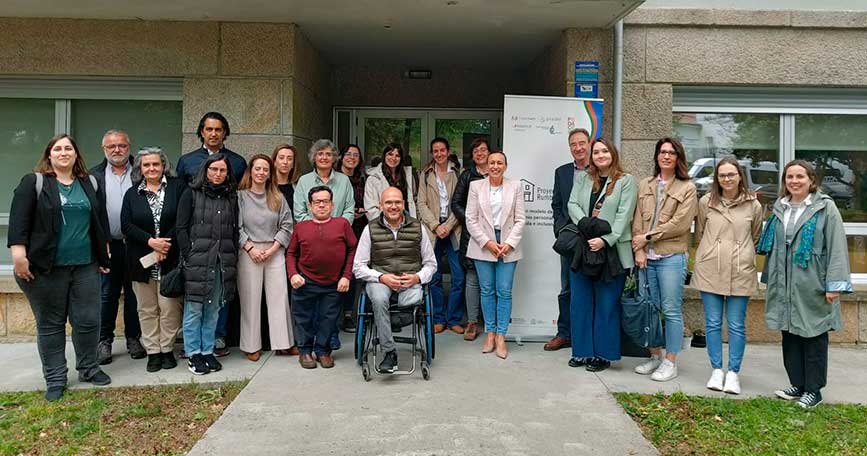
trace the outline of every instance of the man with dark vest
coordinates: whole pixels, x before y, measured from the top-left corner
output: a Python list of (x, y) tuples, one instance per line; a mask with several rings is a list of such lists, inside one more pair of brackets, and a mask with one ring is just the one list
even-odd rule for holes
[(353, 271), (356, 278), (366, 282), (366, 292), (374, 312), (374, 321), (380, 343), (385, 354), (379, 368), (381, 372), (393, 373), (397, 366), (397, 353), (392, 334), (389, 312), (389, 301), (393, 293), (397, 293), (397, 306), (404, 307), (418, 304), (423, 298), (422, 284), (428, 283), (438, 268), (432, 245), (419, 221), (405, 214), (402, 192), (397, 187), (389, 187), (383, 191), (380, 199), (381, 215), (366, 226), (359, 239), (354, 260)]

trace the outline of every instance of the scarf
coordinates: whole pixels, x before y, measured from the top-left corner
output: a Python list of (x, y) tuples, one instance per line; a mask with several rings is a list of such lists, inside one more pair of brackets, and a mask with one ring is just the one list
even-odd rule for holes
[[(793, 260), (794, 264), (804, 269), (808, 268), (808, 263), (811, 256), (813, 240), (819, 214), (817, 211), (802, 227), (802, 231), (801, 238), (797, 245)], [(756, 250), (757, 254), (768, 255), (771, 251), (774, 244), (776, 224), (780, 222), (773, 213), (766, 223), (759, 240)]]

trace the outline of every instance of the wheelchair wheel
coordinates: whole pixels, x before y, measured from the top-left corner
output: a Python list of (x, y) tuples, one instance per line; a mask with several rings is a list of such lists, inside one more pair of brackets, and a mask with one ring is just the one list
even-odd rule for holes
[(426, 350), (426, 361), (428, 365), (432, 363), (432, 361), (435, 357), (435, 335), (433, 321), (433, 312), (430, 294), (426, 292), (424, 302), (424, 325), (423, 325)]
[(423, 379), (427, 381), (431, 379), (430, 378), (431, 374), (430, 369), (426, 363), (422, 363), (422, 369), (421, 367)]
[(362, 292), (357, 309), (357, 323), (354, 350), (355, 358), (359, 366), (361, 366), (365, 357), (364, 354), (367, 343), (369, 324), (368, 326), (369, 318), (366, 314), (366, 295)]
[(363, 379), (368, 383), (371, 379), (371, 374), (369, 366), (367, 362), (362, 363), (362, 373)]

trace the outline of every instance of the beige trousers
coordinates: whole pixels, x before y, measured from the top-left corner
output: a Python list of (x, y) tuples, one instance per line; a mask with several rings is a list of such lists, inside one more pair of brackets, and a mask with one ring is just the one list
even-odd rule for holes
[[(239, 249), (237, 288), (239, 294), (241, 313), (240, 336), (240, 349), (248, 354), (262, 349), (261, 334), (261, 306), (263, 285), (264, 285), (267, 307), (270, 341), (272, 350), (287, 349), (294, 345), (294, 337), (289, 309), (288, 288), (285, 255), (281, 252), (276, 253), (263, 263), (255, 264), (245, 251)], [(264, 250), (273, 245), (269, 243), (254, 243), (255, 248)]]
[(168, 353), (172, 352), (176, 336), (181, 326), (182, 310), (180, 300), (176, 298), (169, 298), (159, 294), (160, 282), (152, 278), (146, 283), (132, 281), (133, 290), (136, 296), (138, 304), (138, 312), (141, 329), (141, 341), (148, 354)]

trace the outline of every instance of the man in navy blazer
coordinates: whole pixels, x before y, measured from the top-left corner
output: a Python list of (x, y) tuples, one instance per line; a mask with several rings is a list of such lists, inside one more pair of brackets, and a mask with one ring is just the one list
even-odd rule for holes
[[(589, 132), (581, 127), (570, 131), (568, 137), (569, 147), (573, 160), (555, 169), (553, 197), (551, 205), (554, 218), (554, 233), (556, 237), (560, 230), (570, 222), (567, 205), (572, 191), (573, 184), (580, 174), (584, 173), (590, 161), (588, 150), (590, 139)], [(562, 348), (571, 347), (570, 298), (569, 270), (572, 258), (560, 255), (561, 269), (561, 288), (558, 298), (559, 314), (557, 324), (557, 334), (542, 347), (547, 351), (554, 351)]]

